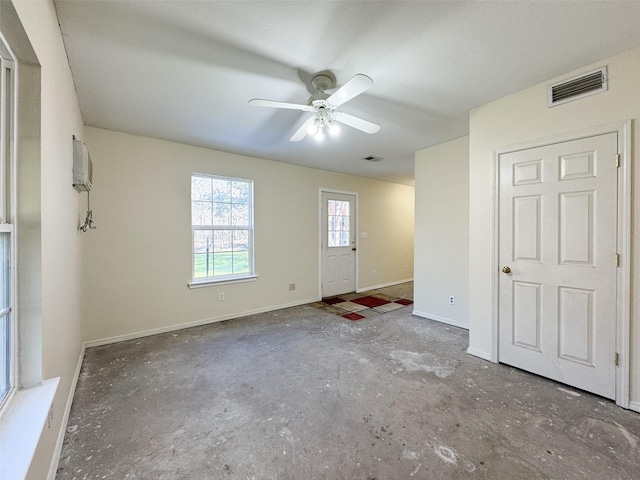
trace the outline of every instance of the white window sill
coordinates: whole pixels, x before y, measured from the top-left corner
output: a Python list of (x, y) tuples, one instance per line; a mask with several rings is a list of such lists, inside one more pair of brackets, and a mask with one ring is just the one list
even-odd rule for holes
[(191, 289), (208, 287), (231, 284), (238, 283), (252, 282), (257, 280), (258, 275), (247, 275), (247, 276), (231, 278), (212, 279), (208, 279), (200, 281), (194, 281), (189, 283), (188, 285)]
[(0, 419), (0, 478), (8, 480), (21, 480), (25, 478), (47, 419), (59, 381), (59, 377), (45, 381), (40, 385), (29, 389), (17, 391), (7, 406)]

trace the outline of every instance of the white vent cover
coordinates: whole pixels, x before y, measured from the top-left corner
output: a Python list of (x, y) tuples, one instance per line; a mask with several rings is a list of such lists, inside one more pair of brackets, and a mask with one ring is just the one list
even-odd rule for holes
[(591, 95), (602, 92), (607, 90), (607, 66), (569, 79), (558, 83), (554, 84), (548, 86), (548, 106), (551, 107)]

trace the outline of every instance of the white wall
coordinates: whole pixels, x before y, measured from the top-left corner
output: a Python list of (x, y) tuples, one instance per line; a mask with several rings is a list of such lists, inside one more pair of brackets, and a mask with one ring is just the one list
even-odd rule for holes
[[(633, 185), (640, 185), (640, 169), (635, 168), (638, 164), (640, 148), (640, 98), (638, 87), (640, 83), (640, 49), (635, 49), (610, 58), (558, 78), (473, 110), (470, 115), (470, 235), (469, 239), (470, 255), (470, 348), (481, 356), (490, 356), (492, 346), (491, 327), (492, 305), (491, 287), (494, 270), (492, 263), (492, 205), (494, 166), (494, 150), (506, 146), (629, 119), (633, 119), (632, 145)], [(547, 107), (547, 84), (582, 73), (604, 65), (608, 65), (609, 91), (551, 108)], [(640, 409), (640, 314), (640, 295), (632, 295), (632, 316), (631, 398), (635, 408)], [(632, 243), (632, 292), (640, 292), (640, 278), (635, 274), (640, 266), (640, 256), (635, 253), (640, 247), (640, 234), (636, 230)], [(633, 223), (638, 224), (640, 220), (640, 195), (634, 195)]]
[[(94, 165), (94, 187), (90, 200), (97, 228), (88, 234), (84, 260), (86, 339), (91, 341), (119, 337), (213, 319), (227, 318), (251, 312), (313, 301), (318, 298), (319, 286), (318, 248), (319, 236), (319, 191), (321, 187), (359, 193), (359, 230), (368, 232), (368, 238), (359, 240), (359, 289), (413, 278), (413, 214), (414, 188), (175, 143), (87, 127), (86, 137)], [(193, 172), (253, 179), (255, 193), (255, 262), (258, 281), (194, 289), (186, 287), (191, 277), (190, 177)], [(218, 292), (225, 292), (225, 302), (218, 302)], [(289, 283), (296, 283), (296, 291), (288, 291)]]
[[(468, 239), (469, 215), (469, 136), (454, 140), (418, 151), (415, 156), (415, 253), (414, 314), (455, 325), (468, 328), (468, 260), (469, 246)], [(455, 296), (455, 305), (448, 304), (449, 294)]]
[(54, 7), (50, 0), (14, 1), (16, 10), (41, 64), (41, 176), (42, 266), (42, 368), (44, 378), (62, 377), (53, 405), (53, 419), (50, 426), (45, 428), (29, 473), (28, 479), (46, 479), (63, 418), (82, 344), (81, 305), (81, 239), (78, 233), (78, 223), (81, 211), (81, 196), (71, 187), (72, 135), (83, 137), (83, 125)]

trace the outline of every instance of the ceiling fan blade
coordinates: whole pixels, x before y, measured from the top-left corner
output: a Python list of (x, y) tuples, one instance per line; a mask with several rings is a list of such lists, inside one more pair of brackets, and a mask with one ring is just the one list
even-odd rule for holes
[(368, 76), (361, 74), (356, 74), (345, 84), (329, 97), (326, 101), (332, 105), (338, 106), (344, 103), (365, 91), (373, 85), (373, 80)]
[(291, 142), (296, 142), (300, 141), (305, 138), (307, 134), (307, 130), (310, 125), (314, 123), (315, 116), (310, 116), (292, 136), (290, 139)]
[(371, 122), (362, 119), (342, 112), (334, 112), (334, 119), (339, 122), (362, 131), (366, 133), (371, 134), (378, 132), (380, 130), (380, 126)]
[(308, 105), (298, 104), (289, 103), (276, 101), (260, 99), (251, 99), (249, 102), (250, 105), (256, 106), (277, 108), (284, 109), (289, 109), (307, 111), (313, 111), (312, 107)]

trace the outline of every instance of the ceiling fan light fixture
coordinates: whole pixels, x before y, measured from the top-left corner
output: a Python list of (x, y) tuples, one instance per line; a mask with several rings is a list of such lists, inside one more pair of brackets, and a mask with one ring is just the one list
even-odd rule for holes
[(320, 74), (312, 78), (312, 84), (318, 92), (310, 97), (308, 104), (297, 104), (256, 98), (249, 100), (250, 105), (295, 110), (299, 110), (312, 113), (313, 117), (308, 118), (289, 139), (293, 142), (298, 142), (302, 140), (308, 135), (320, 140), (324, 138), (326, 129), (331, 135), (336, 135), (340, 130), (338, 123), (343, 124), (369, 134), (375, 133), (380, 130), (380, 126), (368, 121), (340, 111), (335, 111), (338, 107), (367, 90), (373, 85), (372, 79), (363, 74), (356, 74), (335, 92), (330, 95), (325, 91), (333, 85), (334, 80), (330, 75)]

